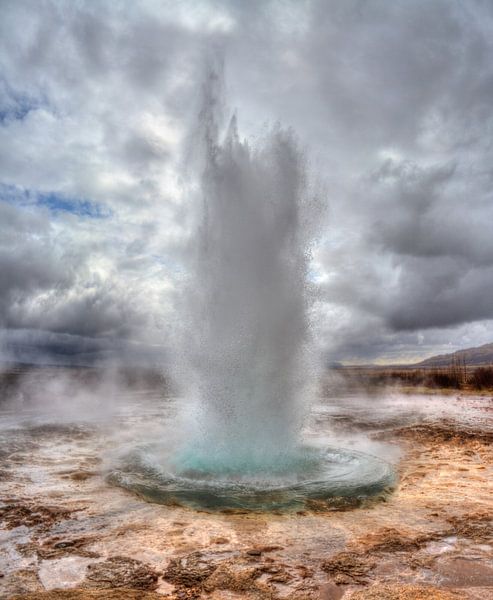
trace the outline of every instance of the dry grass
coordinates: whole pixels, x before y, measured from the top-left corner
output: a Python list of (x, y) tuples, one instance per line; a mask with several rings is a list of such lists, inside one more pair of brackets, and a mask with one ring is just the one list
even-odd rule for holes
[(444, 368), (431, 367), (425, 368), (399, 367), (344, 367), (338, 370), (344, 381), (350, 387), (361, 387), (369, 390), (392, 386), (404, 388), (431, 390), (458, 390), (476, 392), (493, 392), (493, 366), (470, 367), (455, 364)]

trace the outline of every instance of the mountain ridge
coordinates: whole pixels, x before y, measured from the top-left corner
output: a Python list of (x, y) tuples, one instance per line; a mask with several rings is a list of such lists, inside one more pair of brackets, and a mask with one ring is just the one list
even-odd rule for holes
[(450, 353), (433, 356), (411, 366), (416, 367), (446, 367), (454, 364), (454, 362), (464, 362), (468, 365), (475, 366), (484, 366), (493, 364), (493, 343), (489, 343), (481, 346), (463, 349)]

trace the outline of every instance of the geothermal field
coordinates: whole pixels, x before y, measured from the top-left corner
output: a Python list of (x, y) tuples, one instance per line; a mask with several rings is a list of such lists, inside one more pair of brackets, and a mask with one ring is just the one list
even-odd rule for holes
[[(455, 394), (412, 395), (390, 390), (375, 397), (339, 389), (337, 394), (317, 396), (303, 432), (304, 443), (321, 452), (334, 448), (327, 461), (342, 461), (335, 467), (336, 488), (317, 481), (312, 493), (306, 469), (296, 479), (291, 466), (269, 477), (263, 466), (245, 471), (235, 465), (233, 473), (169, 475), (156, 449), (175, 436), (174, 422), (184, 403), (147, 375), (136, 379), (130, 387), (121, 374), (102, 384), (96, 373), (38, 370), (15, 374), (22, 382), (22, 406), (15, 395), (1, 407), (2, 484), (1, 593), (3, 598), (43, 599), (68, 598), (110, 598), (305, 599), (490, 598), (493, 584), (492, 494), (493, 436), (490, 396)], [(344, 487), (346, 482), (365, 481), (371, 466), (380, 486)], [(114, 403), (104, 415), (87, 398), (114, 398)], [(58, 394), (74, 399), (70, 408), (48, 400)], [(332, 495), (337, 488), (346, 492), (342, 499)]]
[(493, 279), (491, 168), (493, 13), (488, 3), (386, 2), (74, 2), (49, 0), (38, 4), (21, 1), (1, 4), (6, 58), (0, 62), (0, 134), (8, 149), (0, 158), (0, 600), (482, 600), (493, 599)]

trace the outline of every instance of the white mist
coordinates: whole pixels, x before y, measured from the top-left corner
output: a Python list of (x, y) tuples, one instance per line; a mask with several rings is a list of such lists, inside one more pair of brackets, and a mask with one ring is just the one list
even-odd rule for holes
[(308, 187), (304, 159), (292, 132), (275, 126), (259, 143), (252, 145), (240, 139), (236, 117), (231, 118), (228, 129), (221, 135), (221, 75), (211, 69), (204, 87), (203, 102), (195, 143), (200, 158), (196, 163), (201, 172), (197, 208), (200, 215), (192, 238), (189, 269), (191, 276), (183, 300), (181, 317), (185, 325), (184, 354), (186, 365), (185, 373), (198, 405), (197, 423), (180, 458), (186, 467), (215, 472), (242, 471), (287, 468), (296, 457), (307, 389), (315, 379), (309, 321), (309, 297), (307, 279), (313, 208), (317, 205)]

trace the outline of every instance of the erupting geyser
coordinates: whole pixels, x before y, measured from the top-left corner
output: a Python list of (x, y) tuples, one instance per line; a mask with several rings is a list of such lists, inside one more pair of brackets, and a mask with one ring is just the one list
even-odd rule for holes
[(311, 448), (302, 443), (301, 430), (309, 387), (317, 379), (309, 319), (310, 297), (308, 274), (311, 242), (318, 204), (306, 176), (304, 159), (292, 132), (275, 126), (261, 141), (253, 146), (240, 139), (235, 116), (224, 134), (221, 129), (221, 76), (211, 70), (206, 81), (194, 152), (201, 175), (199, 189), (193, 190), (199, 214), (190, 250), (190, 282), (183, 297), (181, 318), (185, 329), (182, 357), (188, 393), (195, 401), (194, 422), (187, 431), (186, 440), (170, 451), (147, 446), (134, 452), (124, 467), (113, 477), (155, 501), (181, 501), (207, 506), (281, 507), (295, 505), (308, 498), (344, 497), (373, 494), (391, 483), (392, 475), (387, 463), (360, 454)]
[(231, 119), (224, 140), (220, 142), (219, 101), (216, 92), (217, 76), (211, 72), (205, 92), (200, 127), (202, 149), (201, 214), (193, 241), (192, 284), (186, 294), (186, 307), (188, 372), (198, 400), (200, 428), (190, 449), (189, 466), (223, 471), (240, 472), (282, 468), (297, 458), (302, 399), (308, 380), (313, 380), (309, 359), (308, 299), (306, 281), (308, 261), (309, 230), (306, 223), (311, 202), (306, 183), (303, 160), (292, 134), (279, 128), (270, 132), (262, 143), (253, 148), (239, 138), (235, 116)]

